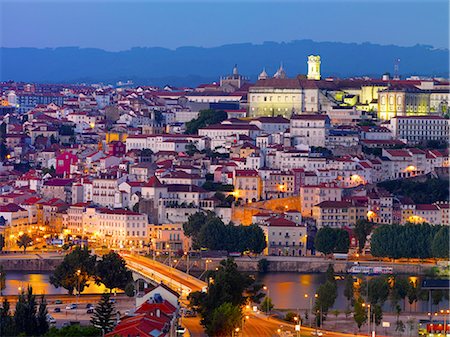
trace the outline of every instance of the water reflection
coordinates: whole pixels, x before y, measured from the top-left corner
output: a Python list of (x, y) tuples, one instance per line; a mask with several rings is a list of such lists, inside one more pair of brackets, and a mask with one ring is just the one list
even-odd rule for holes
[[(7, 295), (14, 295), (19, 293), (21, 289), (26, 289), (30, 284), (33, 288), (33, 293), (38, 294), (67, 294), (67, 290), (63, 288), (56, 288), (49, 282), (51, 274), (47, 273), (28, 273), (12, 272), (8, 272), (6, 279), (6, 287), (2, 294)], [(83, 294), (96, 293), (103, 293), (106, 289), (104, 284), (98, 285), (93, 281), (84, 289)]]
[[(259, 275), (258, 280), (268, 287), (270, 292), (270, 296), (276, 308), (285, 309), (292, 309), (307, 310), (309, 307), (309, 298), (315, 294), (319, 286), (326, 281), (326, 274), (305, 274), (286, 272), (274, 273)], [(334, 308), (344, 312), (347, 308), (348, 302), (344, 295), (345, 280), (337, 280), (338, 294)], [(416, 304), (410, 305), (406, 299), (405, 301), (400, 301), (403, 311), (410, 312), (420, 311), (424, 312), (428, 312), (428, 303), (425, 301), (420, 301)], [(393, 311), (391, 303), (388, 299), (383, 308), (384, 311)], [(444, 300), (439, 304), (439, 309), (448, 308), (448, 301)], [(411, 281), (420, 282), (418, 277), (413, 276), (409, 278)], [(306, 293), (309, 297), (304, 297)]]

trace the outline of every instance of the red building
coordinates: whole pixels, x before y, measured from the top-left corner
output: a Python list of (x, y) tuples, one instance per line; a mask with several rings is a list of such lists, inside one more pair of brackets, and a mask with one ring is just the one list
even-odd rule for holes
[(123, 142), (117, 141), (113, 141), (107, 144), (107, 153), (110, 155), (115, 156), (120, 158), (121, 157), (125, 155), (126, 151), (126, 146)]
[(60, 154), (56, 157), (56, 174), (60, 176), (62, 176), (66, 174), (68, 176), (70, 173), (70, 166), (78, 161), (78, 157), (75, 155), (69, 152), (65, 152)]

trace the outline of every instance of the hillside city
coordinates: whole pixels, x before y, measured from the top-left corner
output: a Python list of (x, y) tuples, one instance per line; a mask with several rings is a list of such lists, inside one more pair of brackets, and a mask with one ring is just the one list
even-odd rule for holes
[[(312, 54), (304, 61), (304, 74), (292, 74), (281, 64), (274, 75), (262, 68), (257, 80), (252, 82), (236, 64), (214, 83), (205, 83), (194, 87), (140, 86), (126, 80), (113, 85), (0, 82), (0, 284), (2, 292), (0, 335), (59, 336), (62, 328), (77, 336), (161, 337), (166, 336), (353, 336), (357, 335), (408, 336), (450, 336), (449, 287), (449, 177), (450, 81), (444, 78), (402, 77), (398, 68), (377, 77), (336, 78), (323, 76), (320, 66), (328, 60)], [(44, 281), (7, 281), (11, 274), (38, 270), (48, 276)], [(39, 282), (46, 284), (45, 300), (37, 289)], [(22, 306), (35, 307), (32, 317)]]

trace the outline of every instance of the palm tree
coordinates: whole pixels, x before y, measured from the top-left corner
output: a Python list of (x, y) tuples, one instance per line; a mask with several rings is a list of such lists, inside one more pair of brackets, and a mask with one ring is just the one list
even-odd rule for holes
[(19, 248), (23, 248), (25, 254), (26, 251), (26, 248), (32, 244), (33, 242), (32, 238), (27, 234), (23, 234), (22, 237), (21, 235), (17, 241), (17, 244)]

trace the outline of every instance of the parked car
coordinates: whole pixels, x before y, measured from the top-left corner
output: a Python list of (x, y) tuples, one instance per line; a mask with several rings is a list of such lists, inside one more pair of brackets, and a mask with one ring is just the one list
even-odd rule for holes
[(57, 323), (56, 322), (55, 318), (54, 318), (49, 314), (47, 314), (46, 318), (48, 323), (53, 325)]
[(55, 300), (54, 304), (62, 304), (62, 300), (56, 299), (58, 300)]
[(86, 312), (88, 314), (93, 314), (94, 312), (94, 308), (88, 308)]
[(312, 331), (311, 334), (312, 336), (316, 336), (320, 337), (324, 335), (324, 333), (322, 331), (318, 330), (316, 331)]
[(61, 308), (57, 307), (55, 307), (54, 310), (55, 313), (57, 313), (61, 312)]
[(109, 302), (113, 304), (116, 303), (116, 299), (112, 298), (110, 298)]
[(86, 306), (86, 309), (94, 308), (94, 305), (90, 303), (89, 302)]
[(77, 309), (77, 304), (72, 303), (72, 304), (66, 306), (66, 310), (72, 310)]

